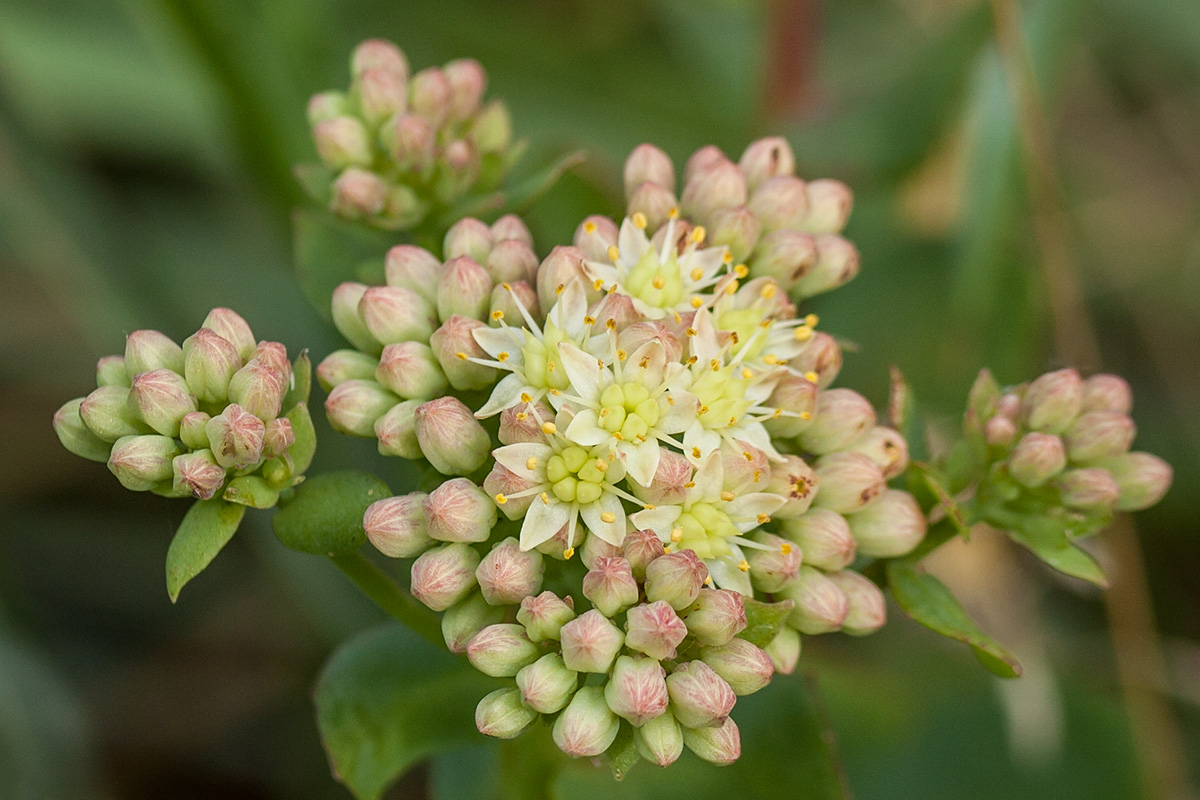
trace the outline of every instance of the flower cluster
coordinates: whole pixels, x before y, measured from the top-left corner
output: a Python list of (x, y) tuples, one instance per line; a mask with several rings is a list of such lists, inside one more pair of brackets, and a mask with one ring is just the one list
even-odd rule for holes
[(408, 229), (420, 225), (432, 210), (445, 207), (466, 194), (486, 192), (498, 186), (523, 149), (512, 144), (511, 120), (502, 102), (482, 103), (488, 77), (479, 63), (465, 58), (411, 74), (407, 56), (393, 43), (369, 39), (356, 49), (351, 62), (352, 84), (347, 92), (329, 91), (315, 95), (308, 104), (308, 118), (323, 168), (302, 168), (301, 174), (310, 191), (339, 215), (386, 229)]
[(63, 445), (74, 454), (106, 464), (125, 488), (175, 497), (215, 498), (259, 508), (275, 506), (280, 491), (299, 483), (312, 455), (314, 440), (307, 408), (307, 375), (297, 380), (296, 372), (307, 369), (307, 359), (302, 354), (294, 370), (281, 343), (256, 340), (247, 322), (229, 308), (212, 309), (199, 330), (180, 345), (153, 329), (135, 331), (127, 337), (124, 355), (99, 359), (96, 391), (67, 403), (54, 415), (54, 427)]

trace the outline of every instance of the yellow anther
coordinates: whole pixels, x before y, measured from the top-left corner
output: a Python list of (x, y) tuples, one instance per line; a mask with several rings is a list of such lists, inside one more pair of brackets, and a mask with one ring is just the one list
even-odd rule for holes
[(609, 462), (602, 458), (598, 458), (594, 463), (596, 469), (602, 473), (606, 473), (609, 468)]
[(756, 470), (752, 475), (752, 482), (757, 483), (760, 479), (762, 474), (762, 470)]
[(648, 226), (648, 221), (644, 213), (640, 212), (635, 212), (630, 219), (636, 228), (644, 230)]
[(710, 409), (707, 405), (702, 405), (698, 411), (698, 415), (704, 415), (708, 413)]
[(506, 361), (509, 357), (510, 354), (506, 351), (502, 351), (497, 354), (497, 359), (502, 362)]
[(607, 329), (611, 330), (615, 330), (616, 324), (614, 318), (609, 318), (605, 324)]
[(724, 290), (726, 294), (730, 295), (734, 295), (737, 291), (739, 287), (739, 284), (737, 280), (732, 280), (725, 286)]
[(808, 340), (812, 337), (813, 329), (806, 325), (800, 325), (794, 331), (794, 338), (796, 341), (803, 342)]
[(748, 367), (741, 372), (742, 378), (748, 380), (752, 378), (754, 374)]
[(770, 299), (774, 297), (778, 290), (778, 286), (772, 282), (764, 285), (760, 292), (760, 296), (765, 299)]
[(813, 419), (812, 413), (807, 411), (802, 411), (799, 415), (802, 420), (809, 421)]
[(807, 371), (803, 377), (810, 382), (816, 384), (819, 380), (819, 375), (814, 371)]
[(764, 525), (770, 522), (771, 519), (769, 515), (764, 513), (761, 513), (756, 516), (757, 521), (760, 525)]
[(565, 284), (558, 284), (555, 288), (555, 294), (560, 295), (564, 292), (565, 288)]
[(503, 310), (497, 309), (491, 313), (492, 320), (502, 320), (505, 316)]
[(740, 337), (737, 331), (729, 331), (731, 339), (733, 344), (738, 344), (740, 340)]
[(678, 218), (679, 214), (679, 209), (676, 207), (672, 207), (668, 212), (668, 217), (672, 219)]
[(696, 336), (697, 332), (694, 328), (688, 327), (685, 332), (687, 336)]
[(594, 222), (590, 220), (584, 223), (584, 230), (590, 234), (594, 234), (597, 230), (597, 226)]
[(695, 487), (695, 482), (693, 481), (688, 481), (688, 482), (684, 484), (684, 488), (690, 489)]
[(562, 393), (557, 389), (553, 389), (553, 388), (549, 390), (549, 392), (552, 396), (558, 396)]
[(778, 362), (778, 358), (773, 354), (765, 354), (762, 359), (765, 364), (770, 365), (776, 365)]
[(660, 290), (664, 288), (665, 284), (665, 279), (660, 275), (656, 275), (652, 281), (653, 288)]
[(743, 451), (743, 457), (749, 462), (753, 462), (754, 458), (753, 454), (748, 451)]
[(515, 415), (518, 421), (524, 421), (529, 415), (525, 412), (519, 412)]
[(739, 278), (744, 278), (748, 276), (749, 270), (747, 266), (744, 263), (736, 265), (734, 269), (734, 274)]
[(673, 543), (678, 543), (682, 541), (683, 535), (683, 530), (680, 528), (674, 528), (670, 534), (670, 538)]
[(712, 371), (716, 372), (720, 370), (721, 364), (719, 359), (714, 358), (710, 360), (710, 364), (709, 365)]
[(772, 414), (772, 418), (778, 418), (782, 416), (783, 410), (780, 408), (776, 408)]
[(532, 402), (532, 396), (525, 392), (522, 392), (520, 396), (521, 402), (528, 403)]
[(510, 284), (506, 282), (504, 282), (500, 285), (507, 291), (511, 293), (512, 292), (512, 288)]
[(606, 417), (610, 413), (611, 409), (610, 407), (605, 407), (599, 412), (598, 417), (602, 419)]
[(657, 507), (655, 505), (650, 503), (646, 503), (644, 507), (645, 509), (649, 510), (653, 510)]
[(700, 450), (697, 446), (694, 446), (691, 451), (693, 458), (700, 458), (702, 454)]
[(609, 524), (616, 522), (616, 516), (611, 512), (602, 512), (601, 517), (602, 522)]
[(531, 456), (527, 458), (525, 466), (529, 470), (533, 470), (537, 468), (538, 461), (536, 456)]
[[(627, 352), (622, 349), (618, 349), (617, 354), (617, 359), (620, 361), (624, 361), (627, 357)], [(603, 367), (603, 364), (600, 365)]]
[(692, 231), (690, 237), (692, 242), (699, 244), (705, 240), (707, 231), (704, 226), (696, 226)]
[(791, 554), (792, 549), (792, 544), (785, 542), (780, 545), (780, 552), (785, 555)]
[(570, 547), (563, 551), (563, 556), (564, 560), (570, 560), (573, 556), (575, 552), (575, 547)]
[(593, 284), (593, 288), (598, 291), (602, 289), (603, 285), (603, 281), (600, 279), (596, 279)]
[(673, 319), (676, 324), (680, 324), (682, 321), (682, 317), (677, 311), (673, 311)]
[(703, 270), (697, 267), (690, 271), (689, 277), (694, 281), (698, 281), (702, 279), (704, 275)]
[(555, 362), (551, 360), (547, 362), (547, 372), (555, 372)]
[(711, 576), (706, 576), (704, 583), (705, 585), (712, 586), (713, 582)]
[(541, 492), (540, 498), (544, 505), (548, 505), (549, 501), (548, 494), (545, 492)]
[(585, 325), (592, 325), (595, 323), (595, 319), (589, 315), (585, 315), (584, 320)]
[(815, 328), (819, 321), (818, 315), (814, 313), (809, 313), (804, 319), (805, 324), (810, 327)]
[(733, 258), (732, 253), (728, 250), (726, 250), (723, 255), (722, 259), (724, 264), (728, 264), (732, 262)]
[(615, 439), (619, 441), (624, 441), (624, 436), (618, 431), (612, 434)]
[(703, 299), (699, 296), (695, 296), (690, 300), (690, 305), (695, 309), (699, 309), (703, 304)]
[(675, 405), (675, 401), (673, 397), (667, 394), (666, 399), (667, 403), (672, 406)]
[(555, 423), (548, 421), (541, 424), (541, 430), (546, 434), (552, 434), (556, 433), (557, 429)]
[(507, 497), (502, 493), (497, 493), (495, 497), (496, 504), (503, 505), (507, 503)]
[(748, 572), (750, 568), (748, 561), (743, 559), (738, 563), (737, 567), (740, 571), (744, 572)]
[[(692, 355), (687, 359), (686, 363), (690, 366), (696, 364), (698, 360), (698, 356)], [(688, 330), (692, 332), (688, 335), (696, 335), (695, 332), (690, 329)]]
[(727, 491), (722, 491), (720, 496), (723, 502), (731, 502), (735, 499), (735, 494), (731, 491), (725, 490)]
[(466, 353), (462, 352), (458, 352), (457, 351), (456, 356), (459, 360), (467, 360), (468, 357)]
[(616, 262), (619, 258), (620, 252), (618, 247), (615, 245), (610, 245), (607, 250), (607, 254), (610, 260)]

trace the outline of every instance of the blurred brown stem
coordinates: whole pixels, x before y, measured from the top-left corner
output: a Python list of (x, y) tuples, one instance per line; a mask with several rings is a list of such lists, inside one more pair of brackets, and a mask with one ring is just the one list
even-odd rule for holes
[(813, 88), (813, 66), (816, 60), (819, 40), (819, 0), (769, 0), (766, 7), (767, 54), (765, 59), (762, 113), (765, 120), (770, 121), (799, 117), (808, 108)]

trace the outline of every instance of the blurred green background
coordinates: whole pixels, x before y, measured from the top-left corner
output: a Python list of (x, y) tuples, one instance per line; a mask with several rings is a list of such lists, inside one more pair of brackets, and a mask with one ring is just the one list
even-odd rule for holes
[[(589, 213), (621, 213), (621, 161), (632, 146), (650, 139), (681, 162), (696, 148), (714, 142), (735, 158), (753, 137), (780, 132), (792, 141), (802, 177), (838, 177), (857, 192), (848, 235), (861, 248), (863, 272), (852, 285), (810, 304), (828, 328), (858, 345), (839, 380), (883, 404), (889, 363), (904, 369), (931, 417), (952, 426), (977, 367), (987, 364), (1007, 383), (1057, 367), (1031, 178), (995, 32), (995, 11), (1015, 8), (1008, 0), (476, 0), (389, 2), (298, 0), (0, 0), (0, 520), (0, 798), (347, 798), (330, 774), (313, 723), (309, 687), (337, 641), (382, 619), (325, 561), (283, 550), (260, 512), (173, 608), (163, 588), (163, 555), (186, 504), (123, 491), (102, 466), (72, 457), (57, 444), (49, 420), (60, 403), (92, 389), (95, 359), (122, 350), (125, 332), (151, 326), (182, 340), (215, 304), (236, 307), (260, 335), (321, 356), (340, 345), (336, 332), (308, 305), (292, 277), (289, 211), (300, 199), (289, 165), (313, 158), (303, 108), (310, 93), (347, 85), (350, 48), (372, 35), (396, 40), (417, 68), (465, 56), (479, 58), (531, 147), (521, 169), (530, 171), (577, 147), (591, 155), (528, 215), (542, 255)], [(1103, 355), (1080, 368), (1121, 372), (1135, 385), (1138, 448), (1160, 453), (1176, 466), (1176, 485), (1161, 505), (1136, 517), (1165, 667), (1146, 673), (1171, 716), (1126, 714), (1102, 597), (1058, 578), (984, 533), (932, 561), (980, 621), (1026, 662), (1027, 678), (1002, 685), (977, 666), (967, 651), (899, 618), (872, 639), (808, 638), (802, 663), (815, 672), (856, 798), (1178, 798), (1190, 796), (1170, 762), (1140, 773), (1136, 742), (1194, 768), (1200, 761), (1200, 545), (1196, 522), (1200, 458), (1200, 14), (1194, 0), (1029, 0), (1019, 10), (1048, 130), (1056, 201)], [(408, 774), (389, 797), (489, 797), (487, 748), (446, 757)], [(372, 443), (337, 437), (321, 422), (317, 468), (366, 467), (398, 486), (399, 467), (376, 457)], [(746, 706), (743, 728), (800, 684), (781, 681)], [(569, 775), (553, 784), (553, 797), (573, 798)]]

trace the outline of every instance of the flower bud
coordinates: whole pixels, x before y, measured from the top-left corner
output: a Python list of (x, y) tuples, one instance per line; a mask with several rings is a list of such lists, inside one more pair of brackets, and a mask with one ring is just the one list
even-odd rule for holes
[(846, 596), (848, 604), (848, 611), (841, 625), (842, 632), (856, 636), (868, 635), (882, 627), (886, 621), (886, 604), (882, 592), (876, 584), (861, 574), (850, 570), (828, 574), (826, 577), (838, 587)]
[(575, 247), (556, 246), (540, 265), (537, 274), (537, 291), (540, 308), (549, 311), (557, 302), (560, 295), (574, 279), (583, 279), (593, 299), (599, 295), (591, 288), (591, 282), (586, 280), (582, 266), (585, 255)]
[(184, 356), (184, 375), (188, 387), (200, 402), (211, 403), (224, 403), (228, 397), (229, 383), (232, 377), (242, 366), (242, 359), (234, 344), (210, 329), (202, 327), (197, 333), (185, 340), (183, 348)]
[(663, 347), (666, 362), (669, 363), (681, 360), (682, 346), (678, 338), (665, 323), (658, 321), (638, 321), (627, 326), (619, 332), (617, 342), (618, 348), (624, 350), (628, 353), (634, 353), (643, 345), (651, 341), (656, 341)]
[(436, 303), (436, 291), (442, 265), (440, 261), (428, 251), (414, 245), (396, 245), (388, 251), (385, 260), (386, 284), (390, 286), (401, 286), (415, 292), (430, 304)]
[(862, 453), (879, 466), (886, 480), (896, 477), (906, 469), (909, 462), (907, 442), (899, 432), (887, 427), (875, 426), (844, 448), (848, 451)]
[(683, 617), (690, 634), (701, 644), (709, 646), (719, 646), (726, 643), (745, 628), (747, 623), (743, 596), (737, 592), (724, 589), (702, 589), (694, 603)]
[(496, 283), (524, 281), (529, 282), (535, 280), (539, 261), (531, 246), (520, 240), (507, 240), (494, 243), (484, 262), (487, 271)]
[(771, 408), (780, 409), (781, 414), (765, 421), (764, 425), (773, 437), (784, 439), (793, 438), (801, 435), (810, 427), (817, 413), (818, 392), (817, 385), (800, 375), (787, 371), (778, 381), (771, 396), (765, 405)]
[(517, 613), (517, 620), (524, 626), (530, 640), (536, 642), (559, 639), (562, 627), (575, 618), (573, 607), (550, 591), (545, 591), (535, 597), (527, 597), (521, 600), (520, 609)]
[(439, 282), (437, 300), (437, 310), (439, 318), (446, 319), (456, 314), (479, 320), (485, 319), (488, 313), (493, 285), (491, 278), (485, 269), (468, 257), (462, 256), (446, 262)]
[(108, 468), (124, 487), (134, 491), (148, 491), (157, 484), (172, 477), (173, 473), (172, 461), (180, 450), (172, 438), (159, 435), (132, 435), (122, 437), (114, 443), (108, 462)]
[(719, 727), (705, 727), (693, 729), (685, 728), (683, 732), (684, 742), (688, 749), (704, 760), (719, 766), (729, 765), (737, 761), (741, 754), (740, 732), (735, 722), (727, 717)]
[(1026, 487), (1034, 488), (1042, 485), (1064, 469), (1066, 462), (1065, 448), (1061, 439), (1057, 436), (1044, 433), (1032, 432), (1027, 434), (1018, 442), (1009, 459), (1009, 470), (1013, 478)]
[(256, 347), (257, 341), (250, 327), (243, 317), (231, 309), (223, 307), (218, 307), (211, 310), (204, 320), (201, 327), (209, 329), (233, 345), (241, 359), (246, 360), (250, 358)]
[(639, 581), (644, 579), (646, 566), (652, 561), (664, 554), (663, 544), (656, 533), (652, 530), (635, 530), (628, 533), (622, 543), (622, 554), (630, 565), (633, 576)]
[(506, 518), (515, 521), (523, 519), (530, 506), (536, 498), (535, 494), (513, 497), (533, 487), (532, 482), (512, 472), (497, 462), (484, 480), (483, 490), (494, 499)]
[(634, 740), (637, 751), (643, 758), (661, 767), (666, 767), (675, 762), (682, 753), (683, 745), (683, 735), (681, 727), (672, 714), (668, 712), (647, 721), (640, 727), (634, 728)]
[(467, 655), (471, 664), (482, 673), (494, 677), (513, 677), (523, 668), (535, 662), (538, 657), (538, 647), (529, 641), (521, 625), (512, 623), (499, 623), (485, 627), (471, 639), (467, 647)]
[(516, 676), (516, 683), (525, 704), (538, 712), (548, 714), (556, 713), (566, 706), (575, 692), (578, 685), (578, 673), (566, 668), (560, 655), (556, 653), (549, 653), (519, 671)]
[(130, 376), (126, 370), (123, 356), (107, 356), (99, 359), (97, 363), (97, 386), (115, 386), (128, 388), (130, 384)]
[(560, 750), (572, 757), (595, 757), (605, 752), (614, 741), (619, 730), (619, 720), (606, 705), (602, 688), (597, 687), (584, 687), (575, 694), (566, 708), (555, 722), (552, 731), (553, 740)]
[(393, 286), (369, 287), (363, 294), (358, 306), (359, 314), (366, 328), (375, 339), (385, 345), (407, 341), (427, 342), (434, 329), (434, 312), (430, 305), (415, 292), (403, 287)]
[(859, 273), (860, 259), (857, 249), (852, 243), (840, 236), (833, 234), (822, 234), (815, 237), (818, 256), (813, 267), (796, 281), (793, 288), (794, 292), (805, 298), (814, 296), (839, 287), (849, 282)]
[(373, 431), (378, 441), (378, 450), (381, 455), (394, 456), (410, 459), (418, 459), (423, 457), (416, 432), (415, 413), (422, 401), (416, 400), (408, 400), (395, 404), (374, 422)]
[(127, 335), (124, 362), (127, 374), (131, 378), (142, 372), (158, 369), (167, 369), (180, 374), (184, 373), (184, 360), (182, 348), (168, 337), (158, 331), (148, 330), (140, 330)]
[(486, 359), (487, 355), (477, 343), (473, 336), (473, 330), (486, 327), (482, 322), (459, 315), (452, 315), (430, 337), (430, 348), (450, 386), (457, 390), (476, 390), (486, 388), (495, 382), (496, 372), (493, 368), (470, 361), (470, 357)]
[(427, 67), (411, 77), (409, 102), (411, 110), (429, 121), (436, 128), (440, 127), (446, 120), (450, 110), (452, 87), (444, 72), (437, 67)]
[(790, 368), (799, 374), (816, 373), (818, 387), (823, 389), (831, 385), (840, 371), (843, 361), (841, 348), (833, 337), (823, 332), (815, 332), (805, 347), (789, 361)]
[(239, 405), (262, 420), (273, 419), (279, 415), (283, 398), (288, 388), (288, 379), (276, 369), (263, 361), (252, 359), (232, 376), (229, 385), (229, 401)]
[(174, 437), (178, 435), (180, 421), (186, 414), (197, 410), (196, 397), (191, 394), (183, 377), (169, 369), (154, 369), (135, 374), (128, 395), (128, 403), (131, 411), (157, 432), (165, 436)]
[(801, 567), (798, 578), (784, 587), (779, 593), (782, 597), (792, 600), (795, 604), (787, 623), (805, 634), (817, 634), (835, 631), (841, 626), (849, 611), (849, 602), (844, 592), (821, 571), (806, 565)]
[(372, 380), (350, 380), (336, 386), (329, 394), (324, 405), (327, 417), (333, 430), (346, 434), (364, 437), (374, 437), (374, 425), (387, 411), (400, 402), (400, 398)]
[(754, 586), (764, 592), (776, 592), (789, 580), (797, 576), (802, 559), (802, 552), (800, 548), (782, 538), (766, 533), (759, 533), (753, 536), (753, 540), (770, 548), (765, 550), (747, 548), (746, 557)]
[(561, 627), (560, 634), (564, 664), (569, 668), (577, 672), (606, 673), (623, 645), (624, 635), (599, 611), (593, 608)]
[(484, 697), (477, 706), (475, 714), (475, 724), (482, 734), (500, 739), (511, 739), (516, 737), (536, 719), (539, 714), (523, 704), (520, 693), (517, 689), (509, 687), (495, 690)]
[(725, 439), (719, 450), (723, 476), (722, 489), (740, 494), (750, 492), (765, 491), (770, 476), (771, 470), (766, 453), (757, 447), (739, 439)]
[(626, 656), (622, 655), (616, 659), (611, 676), (604, 688), (604, 696), (608, 706), (615, 714), (631, 723), (635, 727), (640, 727), (648, 721), (666, 713), (669, 701), (665, 671), (658, 661), (650, 658)]
[(105, 441), (113, 442), (122, 437), (144, 433), (152, 430), (134, 413), (130, 400), (131, 390), (118, 386), (101, 386), (80, 401), (79, 416), (88, 429), (97, 437)]
[(1017, 430), (1016, 422), (1006, 416), (997, 415), (988, 420), (983, 427), (984, 436), (989, 445), (1005, 448), (1011, 445), (1016, 438)]
[(784, 229), (799, 230), (803, 225), (809, 211), (808, 198), (804, 181), (789, 174), (770, 178), (762, 182), (753, 192), (749, 201), (748, 208), (761, 221), (762, 229), (768, 232)]
[(583, 253), (586, 259), (608, 263), (609, 259), (608, 252), (610, 248), (617, 245), (618, 235), (618, 229), (616, 223), (607, 217), (600, 215), (593, 215), (586, 218), (575, 230), (573, 241), (573, 246)]
[(801, 457), (792, 455), (785, 455), (782, 462), (775, 464), (765, 491), (785, 497), (785, 504), (771, 514), (773, 518), (784, 520), (795, 519), (807, 513), (818, 488), (816, 474)]
[(378, 363), (377, 359), (355, 350), (343, 349), (330, 354), (316, 367), (316, 376), (321, 387), (327, 391), (348, 380), (361, 379), (372, 380)]
[(647, 599), (652, 603), (659, 600), (665, 601), (676, 610), (687, 608), (696, 600), (708, 574), (707, 568), (693, 550), (687, 549), (663, 555), (646, 566), (645, 590)]
[(465, 598), (446, 610), (441, 619), (442, 634), (447, 647), (452, 653), (465, 653), (470, 642), (484, 628), (503, 622), (505, 617), (504, 609), (488, 604), (479, 592), (472, 592)]
[(512, 143), (512, 121), (506, 106), (501, 101), (494, 101), (485, 105), (476, 116), (471, 129), (471, 137), (480, 153), (502, 153), (508, 149)]
[(775, 637), (767, 645), (764, 650), (771, 660), (776, 672), (783, 674), (792, 674), (798, 662), (801, 650), (801, 639), (799, 634), (794, 628), (784, 625), (779, 630)]
[(746, 177), (748, 185), (752, 190), (767, 180), (780, 176), (791, 176), (795, 169), (795, 158), (790, 144), (781, 137), (766, 137), (753, 142), (748, 146), (739, 160), (739, 166)]
[(735, 164), (727, 160), (712, 163), (706, 170), (686, 178), (681, 199), (681, 211), (691, 219), (704, 222), (718, 209), (745, 205), (747, 200), (747, 187), (745, 177)]
[(427, 399), (438, 396), (446, 390), (449, 384), (431, 349), (426, 345), (412, 341), (386, 345), (382, 353), (374, 377), (378, 383), (405, 399)]
[(361, 121), (351, 116), (338, 116), (318, 123), (313, 129), (313, 137), (319, 157), (324, 164), (334, 170), (339, 170), (349, 167), (366, 167), (371, 164), (372, 154), (369, 136)]
[(443, 483), (423, 500), (422, 507), (427, 523), (428, 534), (434, 539), (450, 542), (479, 542), (487, 540), (497, 519), (497, 509), (490, 496), (467, 478), (454, 478)]
[(216, 460), (222, 467), (236, 471), (246, 469), (254, 465), (261, 459), (265, 432), (265, 426), (261, 419), (246, 411), (236, 404), (231, 404), (225, 408), (221, 414), (210, 419), (205, 426), (208, 445)]
[(1163, 497), (1171, 485), (1173, 477), (1172, 467), (1159, 457), (1143, 452), (1133, 452), (1095, 464), (1109, 471), (1120, 488), (1120, 497), (1115, 507), (1120, 511), (1139, 511), (1154, 505)]
[(423, 454), (438, 471), (447, 475), (466, 475), (482, 467), (490, 456), (491, 444), (489, 436), (467, 407), (455, 397), (442, 397), (423, 404), (416, 409), (415, 416), (417, 437)]
[(1068, 429), (1082, 408), (1083, 394), (1083, 381), (1074, 369), (1064, 369), (1044, 374), (1033, 381), (1025, 391), (1021, 406), (1022, 417), (1027, 426), (1036, 431), (1054, 434), (1062, 434)]
[(295, 443), (295, 434), (290, 421), (285, 416), (269, 420), (265, 423), (264, 438), (264, 453), (270, 457), (277, 457), (282, 455)]
[(462, 599), (476, 584), (475, 571), (481, 561), (479, 555), (465, 543), (450, 543), (426, 551), (414, 561), (411, 571), (411, 595), (434, 611), (444, 611)]
[(310, 127), (327, 120), (353, 113), (349, 101), (345, 93), (338, 91), (325, 91), (312, 96), (306, 105), (306, 114)]
[(596, 558), (590, 571), (583, 578), (582, 589), (584, 595), (605, 617), (612, 617), (637, 601), (639, 590), (628, 561), (621, 556)]
[(842, 514), (849, 514), (866, 507), (886, 489), (886, 482), (880, 469), (873, 461), (860, 453), (848, 452), (837, 452), (820, 457), (813, 466), (818, 478), (820, 489), (814, 500), (814, 507), (827, 509)]
[(520, 241), (532, 249), (534, 245), (533, 237), (526, 224), (515, 214), (507, 214), (494, 222), (491, 226), (492, 241), (498, 243), (510, 240)]
[(1065, 434), (1063, 439), (1068, 459), (1076, 463), (1089, 463), (1118, 456), (1128, 451), (1135, 434), (1134, 422), (1123, 412), (1097, 410), (1084, 412), (1077, 417)]
[(368, 69), (360, 73), (356, 82), (359, 106), (363, 118), (369, 126), (375, 127), (397, 114), (405, 111), (407, 100), (407, 82), (405, 76), (387, 69)]
[(822, 508), (815, 508), (799, 518), (783, 521), (782, 534), (801, 548), (803, 562), (808, 565), (831, 571), (843, 569), (852, 563), (856, 555), (856, 541), (852, 534), (850, 526), (842, 515)]
[(475, 573), (485, 600), (491, 605), (514, 605), (531, 596), (541, 587), (543, 568), (542, 554), (535, 551), (522, 551), (516, 539), (511, 537), (496, 544), (484, 558)]
[(1120, 489), (1113, 477), (1107, 470), (1099, 468), (1072, 469), (1062, 473), (1054, 481), (1054, 485), (1059, 491), (1063, 505), (1086, 512), (1102, 512), (1112, 509), (1119, 499)]
[(682, 664), (666, 679), (672, 710), (676, 718), (685, 729), (719, 725), (727, 718), (736, 701), (736, 696), (729, 684), (704, 662), (696, 660)]
[(741, 696), (752, 694), (769, 684), (775, 670), (770, 658), (764, 650), (741, 638), (733, 638), (724, 645), (717, 647), (707, 647), (702, 651), (701, 660), (710, 666), (723, 679), (730, 685), (736, 695)]
[(710, 169), (719, 164), (730, 161), (721, 149), (713, 145), (707, 145), (697, 150), (690, 156), (685, 164), (683, 179), (684, 183), (691, 182), (695, 176)]
[(675, 187), (675, 174), (671, 159), (665, 152), (653, 145), (643, 143), (634, 148), (625, 161), (623, 173), (625, 194), (627, 198), (631, 197), (640, 185), (647, 181), (673, 192)]
[(1109, 374), (1097, 374), (1084, 381), (1081, 411), (1112, 411), (1128, 415), (1132, 408), (1132, 394), (1128, 383), (1120, 376)]
[(359, 44), (353, 54), (351, 64), (351, 73), (357, 77), (367, 70), (376, 69), (386, 70), (406, 79), (409, 72), (409, 66), (407, 58), (401, 49), (391, 42), (383, 39), (369, 39)]
[(838, 234), (845, 226), (853, 206), (853, 196), (851, 190), (844, 184), (836, 180), (820, 179), (808, 182), (806, 186), (809, 204), (809, 211), (802, 229), (812, 234)]
[(890, 558), (904, 555), (912, 551), (925, 536), (927, 525), (925, 516), (912, 494), (903, 491), (888, 489), (871, 505), (851, 515), (848, 520), (859, 554), (878, 558)]
[(755, 254), (748, 264), (752, 277), (773, 277), (785, 291), (790, 291), (802, 277), (810, 271), (817, 262), (818, 252), (815, 240), (810, 235), (792, 230), (776, 230), (762, 236), (758, 243)]
[(208, 448), (209, 444), (206, 427), (211, 418), (209, 414), (197, 411), (189, 413), (181, 419), (179, 437), (186, 448), (194, 450)]
[(647, 230), (660, 230), (670, 218), (672, 211), (677, 211), (678, 203), (672, 190), (654, 182), (646, 181), (639, 185), (629, 197), (627, 208), (627, 215), (631, 216), (641, 212), (647, 219)]
[(528, 442), (544, 442), (545, 436), (541, 428), (542, 421), (554, 419), (555, 413), (543, 403), (537, 403), (536, 414), (531, 411), (529, 404), (516, 405), (504, 410), (501, 414), (498, 437), (502, 444), (510, 444)]
[[(607, 558), (618, 558), (622, 556), (621, 546), (614, 545), (589, 531), (586, 536), (582, 536), (582, 546), (580, 550), (580, 560), (590, 570), (595, 569), (600, 559)], [(577, 530), (576, 534), (578, 539), (581, 533)], [(563, 539), (565, 543), (565, 532)]]
[(77, 398), (63, 405), (53, 416), (53, 427), (61, 442), (68, 451), (78, 456), (103, 463), (108, 461), (111, 450), (111, 444), (98, 436), (85, 424), (80, 414), (80, 407), (84, 398)]
[(364, 513), (363, 528), (372, 545), (383, 554), (392, 558), (408, 558), (417, 556), (434, 543), (428, 533), (422, 503), (426, 496), (423, 492), (414, 492), (406, 495), (383, 498), (371, 504)]
[(371, 333), (364, 322), (359, 310), (360, 303), (368, 287), (360, 283), (345, 282), (336, 287), (332, 295), (332, 317), (336, 328), (356, 349), (376, 356), (382, 349), (381, 343)]
[(406, 113), (398, 115), (384, 125), (380, 132), (380, 143), (389, 154), (398, 169), (410, 172), (425, 173), (432, 166), (435, 156), (437, 132), (432, 124), (426, 119), (414, 113)]
[(682, 503), (687, 492), (686, 484), (692, 480), (693, 468), (687, 458), (677, 452), (661, 448), (658, 466), (649, 487), (642, 487), (631, 481), (634, 494), (643, 502), (653, 505), (670, 505)]
[(449, 228), (443, 240), (443, 252), (447, 263), (462, 256), (479, 264), (485, 263), (493, 246), (492, 234), (488, 225), (477, 219), (468, 217), (461, 219)]
[(671, 659), (676, 656), (677, 648), (687, 636), (688, 628), (676, 612), (666, 601), (660, 600), (632, 607), (628, 612), (625, 625), (627, 633), (625, 639), (626, 646), (658, 660)]
[(510, 284), (503, 284), (495, 286), (492, 291), (489, 309), (489, 319), (495, 320), (498, 311), (501, 318), (522, 319), (521, 306), (535, 319), (541, 319), (541, 313), (538, 306), (536, 293), (526, 281), (517, 281)]
[(173, 491), (180, 496), (191, 496), (201, 500), (211, 499), (223, 488), (226, 476), (226, 469), (217, 463), (211, 451), (207, 449), (201, 449), (175, 456), (171, 462), (173, 474)]

